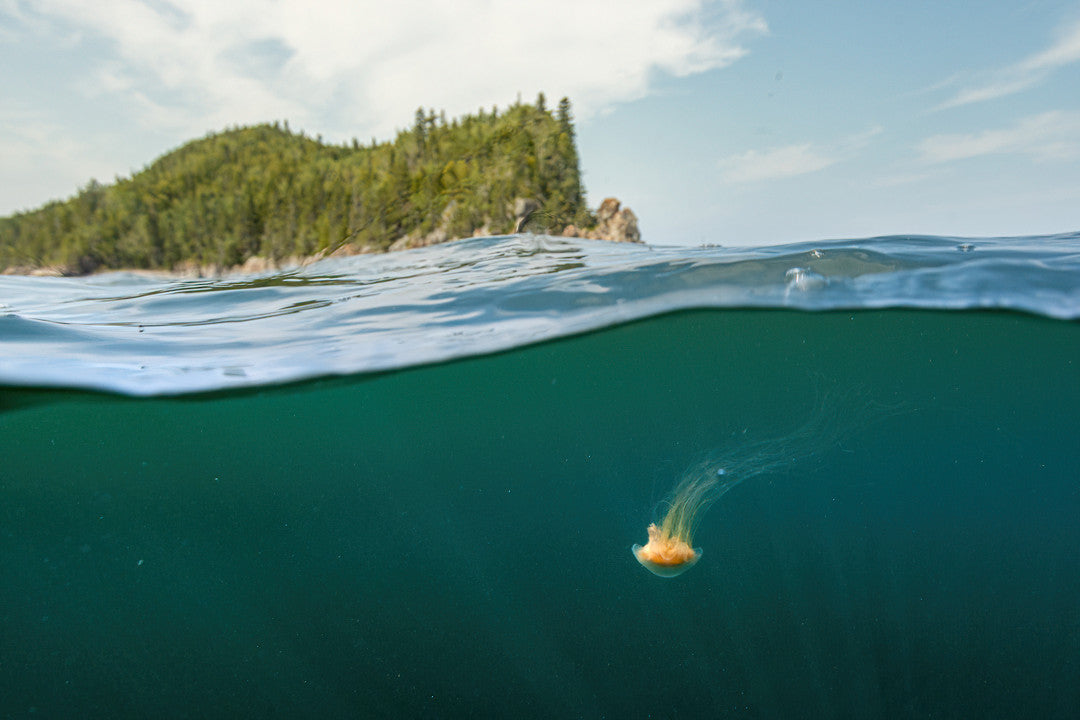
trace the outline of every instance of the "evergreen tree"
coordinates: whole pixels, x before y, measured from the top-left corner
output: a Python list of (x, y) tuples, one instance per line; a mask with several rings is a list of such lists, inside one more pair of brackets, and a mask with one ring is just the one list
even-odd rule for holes
[(557, 119), (560, 127), (572, 141), (574, 138), (573, 119), (569, 97), (563, 97), (558, 104)]
[(428, 124), (422, 107), (416, 110), (413, 133), (414, 133), (418, 151), (418, 155), (423, 155), (426, 142)]
[(0, 267), (56, 266), (74, 273), (117, 267), (168, 268), (184, 263), (234, 265), (254, 255), (277, 259), (331, 250), (346, 242), (367, 250), (383, 250), (403, 238), (419, 239), (438, 230), (437, 237), (467, 237), (481, 228), (497, 233), (513, 230), (515, 198), (532, 198), (541, 204), (536, 229), (559, 231), (568, 224), (588, 225), (589, 215), (584, 203), (569, 100), (563, 98), (554, 117), (540, 94), (536, 105), (516, 104), (499, 116), (497, 109), (445, 122), (443, 114), (418, 107), (413, 127), (387, 143), (329, 145), (290, 130), (287, 122), (232, 129), (193, 141), (161, 157), (138, 173), (107, 186), (92, 180), (71, 199), (0, 219)]

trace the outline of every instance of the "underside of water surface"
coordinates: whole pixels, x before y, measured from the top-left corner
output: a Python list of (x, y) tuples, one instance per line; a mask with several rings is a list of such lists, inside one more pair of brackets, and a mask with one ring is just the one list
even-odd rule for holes
[[(140, 399), (57, 387), (0, 389), (0, 578), (0, 716), (111, 716), (718, 717), (1074, 716), (1080, 709), (1080, 502), (1078, 328), (1076, 323), (1012, 311), (719, 309), (676, 311), (492, 354), (392, 371), (201, 394)], [(646, 573), (628, 550), (663, 513), (665, 497), (689, 467), (715, 456), (777, 464), (730, 489), (698, 520), (694, 540), (705, 552), (691, 571), (670, 580)], [(809, 436), (799, 431), (830, 396), (845, 398)], [(867, 404), (887, 411), (863, 423)], [(790, 439), (791, 461), (774, 456)], [(505, 303), (534, 302), (520, 293)]]

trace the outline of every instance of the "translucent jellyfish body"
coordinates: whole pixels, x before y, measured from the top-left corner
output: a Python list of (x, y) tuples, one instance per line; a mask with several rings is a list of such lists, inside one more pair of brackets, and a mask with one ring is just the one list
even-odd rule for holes
[(808, 461), (835, 447), (856, 428), (862, 428), (887, 416), (906, 411), (903, 406), (886, 407), (873, 403), (858, 389), (821, 394), (814, 411), (805, 423), (786, 436), (748, 442), (742, 437), (730, 447), (713, 454), (687, 471), (673, 490), (662, 521), (648, 525), (648, 542), (644, 545), (632, 545), (632, 552), (640, 564), (655, 575), (668, 578), (682, 574), (700, 560), (703, 551), (693, 546), (694, 532), (704, 512), (726, 492), (745, 480), (761, 475), (787, 472), (797, 466), (806, 469)]

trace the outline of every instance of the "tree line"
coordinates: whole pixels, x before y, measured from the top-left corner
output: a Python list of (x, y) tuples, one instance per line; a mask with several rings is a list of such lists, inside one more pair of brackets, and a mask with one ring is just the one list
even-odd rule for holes
[(519, 102), (501, 112), (497, 109), (447, 121), (444, 113), (418, 109), (411, 129), (400, 131), (392, 142), (332, 144), (290, 130), (287, 122), (234, 128), (193, 141), (165, 155), (137, 173), (106, 186), (92, 180), (71, 199), (51, 202), (39, 209), (0, 218), (0, 267), (56, 267), (73, 274), (113, 268), (172, 268), (185, 263), (229, 267), (256, 255), (276, 260), (331, 251), (346, 243), (364, 251), (383, 251), (401, 239), (466, 237), (478, 233), (502, 234), (514, 231), (516, 198), (532, 198), (542, 206), (529, 227), (557, 231), (569, 224), (587, 227), (596, 222), (585, 206), (570, 103), (565, 97), (552, 112), (541, 94), (533, 105)]

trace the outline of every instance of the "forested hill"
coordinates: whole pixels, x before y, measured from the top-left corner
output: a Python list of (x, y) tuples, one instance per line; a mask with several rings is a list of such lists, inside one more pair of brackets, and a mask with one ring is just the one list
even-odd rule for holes
[(236, 265), (255, 255), (275, 260), (343, 249), (359, 252), (433, 243), (456, 237), (512, 232), (524, 198), (541, 204), (529, 227), (538, 231), (587, 226), (595, 222), (585, 207), (569, 101), (564, 99), (553, 113), (539, 96), (536, 102), (447, 121), (444, 115), (418, 109), (413, 127), (386, 143), (331, 145), (278, 124), (233, 129), (199, 139), (163, 156), (138, 173), (106, 186), (92, 181), (72, 198), (0, 220), (0, 269), (52, 267), (69, 274), (111, 268), (173, 268), (196, 265), (222, 268)]

